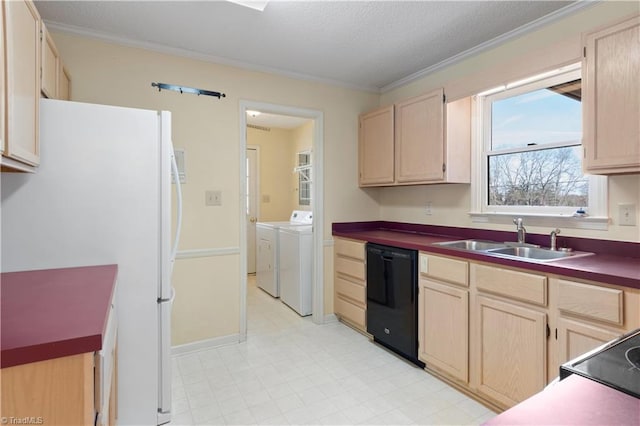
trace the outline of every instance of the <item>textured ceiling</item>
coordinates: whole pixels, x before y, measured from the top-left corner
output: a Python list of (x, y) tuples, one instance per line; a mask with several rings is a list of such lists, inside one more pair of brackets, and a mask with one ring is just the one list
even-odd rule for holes
[(37, 9), (52, 29), (99, 36), (105, 38), (156, 48), (168, 47), (222, 63), (372, 91), (386, 90), (418, 73), (515, 30), (547, 15), (565, 13), (578, 5), (568, 1), (270, 1), (263, 12), (222, 1), (37, 1)]

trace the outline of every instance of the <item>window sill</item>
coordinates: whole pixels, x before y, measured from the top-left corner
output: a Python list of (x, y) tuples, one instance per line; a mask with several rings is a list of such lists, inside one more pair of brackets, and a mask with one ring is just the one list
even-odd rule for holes
[(470, 212), (469, 214), (473, 223), (512, 224), (514, 218), (521, 217), (525, 219), (526, 225), (534, 226), (553, 227), (559, 227), (595, 230), (608, 230), (608, 225), (611, 220), (607, 217), (597, 217), (593, 216), (577, 217), (561, 215), (522, 213), (490, 213)]

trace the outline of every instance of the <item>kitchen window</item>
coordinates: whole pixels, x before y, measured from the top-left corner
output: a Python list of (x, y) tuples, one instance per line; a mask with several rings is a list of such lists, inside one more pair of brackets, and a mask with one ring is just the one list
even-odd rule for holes
[(582, 174), (582, 103), (581, 73), (579, 64), (505, 85), (476, 96), (477, 127), (478, 165), (475, 180), (482, 186), (476, 190), (479, 195), (472, 213), (475, 221), (488, 221), (490, 215), (571, 218), (572, 222), (583, 222), (579, 227), (600, 227), (594, 222), (603, 222), (606, 215), (606, 178)]

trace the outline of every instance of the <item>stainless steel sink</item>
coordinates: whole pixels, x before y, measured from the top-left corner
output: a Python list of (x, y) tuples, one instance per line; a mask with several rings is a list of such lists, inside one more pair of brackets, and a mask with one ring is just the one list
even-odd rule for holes
[(479, 240), (461, 240), (459, 241), (455, 241), (438, 243), (434, 243), (434, 245), (445, 247), (458, 249), (465, 250), (480, 251), (492, 249), (503, 248), (507, 246), (505, 244), (496, 242)]
[(553, 251), (541, 248), (527, 247), (518, 246), (516, 247), (509, 247), (492, 249), (487, 251), (487, 254), (519, 258), (524, 260), (547, 261), (572, 257), (589, 255), (593, 253), (581, 252)]
[(541, 262), (545, 262), (562, 259), (579, 257), (593, 254), (594, 253), (567, 251), (554, 251), (523, 243), (508, 242), (502, 243), (492, 241), (468, 239), (470, 240), (464, 240), (436, 243), (432, 245), (467, 251), (481, 252), (487, 255), (517, 259), (524, 261)]

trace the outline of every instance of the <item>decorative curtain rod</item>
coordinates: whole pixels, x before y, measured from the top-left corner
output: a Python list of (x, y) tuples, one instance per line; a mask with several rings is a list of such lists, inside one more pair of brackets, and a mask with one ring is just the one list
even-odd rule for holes
[(157, 87), (159, 92), (163, 89), (175, 91), (182, 93), (191, 93), (193, 94), (210, 96), (220, 98), (227, 96), (223, 93), (212, 91), (183, 86), (174, 85), (162, 83), (158, 83), (152, 82), (151, 85), (153, 87)]

